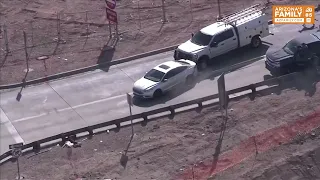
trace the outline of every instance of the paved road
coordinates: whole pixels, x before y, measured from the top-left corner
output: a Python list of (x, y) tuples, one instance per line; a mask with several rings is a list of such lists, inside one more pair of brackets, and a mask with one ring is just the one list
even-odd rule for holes
[[(1, 109), (0, 144), (0, 154), (8, 150), (8, 145), (13, 143), (20, 142), (29, 143), (36, 140), (85, 126), (103, 122), (126, 116), (129, 114), (125, 93), (131, 91), (133, 83), (143, 75), (148, 70), (158, 64), (168, 60), (172, 60), (173, 52), (168, 52), (145, 58), (135, 61), (111, 67), (107, 72), (99, 70), (35, 86), (26, 88), (22, 90), (22, 97), (19, 103), (16, 99), (19, 89), (1, 92), (0, 111)], [(298, 30), (301, 30), (301, 25), (281, 25), (273, 28), (275, 35), (263, 39), (267, 43), (261, 49), (253, 51), (247, 48), (243, 48), (219, 59), (209, 70), (201, 75), (197, 84), (193, 89), (177, 91), (169, 94), (160, 100), (151, 102), (146, 102), (136, 101), (133, 109), (133, 113), (138, 113), (213, 94), (217, 93), (217, 83), (214, 75), (214, 70), (223, 66), (263, 55), (267, 49), (270, 43), (283, 44), (293, 37), (299, 34)], [(264, 67), (263, 59), (231, 72), (226, 75), (226, 87), (228, 90), (261, 81), (270, 73)]]

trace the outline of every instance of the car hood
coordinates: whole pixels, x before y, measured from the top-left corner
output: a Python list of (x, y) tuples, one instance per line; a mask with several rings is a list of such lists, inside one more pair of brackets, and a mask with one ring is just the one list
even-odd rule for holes
[(192, 43), (191, 40), (188, 40), (188, 41), (178, 46), (178, 50), (179, 49), (185, 52), (192, 53), (193, 53), (195, 52), (203, 49), (207, 46), (203, 46)]
[(155, 82), (147, 79), (143, 77), (141, 78), (137, 81), (134, 83), (133, 87), (138, 89), (140, 90), (144, 90), (152, 86), (156, 86), (159, 82)]
[(289, 54), (282, 49), (282, 47), (280, 47), (276, 46), (278, 47), (273, 47), (269, 48), (267, 52), (266, 53), (267, 58), (272, 61), (277, 62), (279, 62), (283, 60), (290, 59), (292, 59), (290, 58), (294, 56), (290, 54)]

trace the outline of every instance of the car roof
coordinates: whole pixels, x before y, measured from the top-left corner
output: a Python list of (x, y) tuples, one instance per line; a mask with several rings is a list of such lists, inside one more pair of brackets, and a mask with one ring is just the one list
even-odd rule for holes
[(295, 42), (296, 41), (300, 43), (304, 43), (308, 44), (318, 41), (320, 41), (320, 33), (314, 33), (310, 34), (304, 34), (299, 36), (295, 38)]
[(153, 68), (154, 69), (155, 69), (162, 72), (166, 73), (171, 70), (177, 67), (184, 66), (186, 65), (183, 65), (180, 63), (176, 61), (168, 61), (163, 63), (162, 63)]

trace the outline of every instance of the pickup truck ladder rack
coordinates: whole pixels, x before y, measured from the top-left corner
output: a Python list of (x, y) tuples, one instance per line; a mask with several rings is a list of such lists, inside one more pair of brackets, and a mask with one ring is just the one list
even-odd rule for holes
[(225, 25), (233, 23), (241, 19), (249, 16), (258, 12), (263, 12), (261, 11), (267, 7), (258, 7), (262, 5), (260, 4), (256, 4), (240, 11), (230, 14), (219, 20), (217, 21), (220, 22), (224, 22), (225, 24)]

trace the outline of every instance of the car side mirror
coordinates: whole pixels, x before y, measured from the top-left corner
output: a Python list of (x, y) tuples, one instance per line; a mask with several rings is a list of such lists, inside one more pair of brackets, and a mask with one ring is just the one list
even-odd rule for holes
[(218, 42), (217, 44), (217, 42), (212, 42), (210, 45), (210, 47), (217, 47)]
[(192, 38), (194, 35), (194, 33), (191, 33)]
[(163, 82), (165, 82), (169, 79), (165, 78), (164, 77)]

